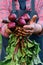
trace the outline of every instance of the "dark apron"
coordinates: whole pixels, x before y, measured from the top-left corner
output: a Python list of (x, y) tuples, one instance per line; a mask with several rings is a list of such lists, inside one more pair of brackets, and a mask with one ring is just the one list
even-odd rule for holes
[[(39, 55), (41, 59), (42, 62), (43, 60), (43, 35), (37, 36), (39, 35), (33, 35), (29, 38), (32, 40), (34, 40), (40, 44), (41, 51), (40, 51)], [(27, 11), (25, 11), (26, 7), (25, 8), (26, 4), (26, 1), (24, 0), (19, 0), (21, 10), (19, 11), (17, 11), (13, 8), (15, 7), (12, 7), (13, 9), (12, 8), (12, 13), (16, 13), (18, 16), (22, 16), (20, 15), (25, 14), (23, 13)], [(8, 44), (8, 39), (2, 36), (2, 48), (1, 59), (3, 60), (6, 54), (5, 51), (6, 53), (6, 48)], [(34, 3), (35, 0), (32, 0), (31, 3), (32, 11), (28, 11), (27, 13), (31, 16), (31, 19), (33, 15), (38, 13), (35, 12)], [(14, 1), (12, 5), (12, 6), (14, 6)], [(19, 13), (19, 14), (18, 15), (18, 13)]]

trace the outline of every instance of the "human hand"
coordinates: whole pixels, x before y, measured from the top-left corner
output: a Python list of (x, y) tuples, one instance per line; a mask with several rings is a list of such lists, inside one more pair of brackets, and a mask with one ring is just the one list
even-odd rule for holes
[(38, 15), (34, 15), (31, 20), (30, 19), (29, 25), (26, 25), (22, 27), (26, 30), (24, 31), (30, 35), (34, 34), (33, 33), (37, 34), (41, 32), (42, 30), (42, 28), (40, 24), (36, 23), (35, 23), (37, 16)]
[(23, 26), (23, 28), (26, 30), (24, 31), (30, 35), (34, 34), (32, 33), (36, 34), (40, 33), (42, 30), (42, 29), (41, 25), (37, 23), (33, 23), (33, 24)]
[(16, 27), (15, 31), (17, 32), (15, 34), (18, 36), (25, 36), (29, 33), (26, 33), (24, 28), (22, 27)]
[(0, 30), (0, 34), (1, 34), (6, 37), (9, 37), (9, 34), (12, 32), (7, 30), (8, 29), (7, 24), (3, 23), (0, 23), (1, 27)]

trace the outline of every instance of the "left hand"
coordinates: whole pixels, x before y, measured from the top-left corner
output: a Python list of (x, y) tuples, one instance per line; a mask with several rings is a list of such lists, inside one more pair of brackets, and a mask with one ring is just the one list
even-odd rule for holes
[(6, 37), (9, 37), (9, 35), (11, 32), (8, 28), (7, 24), (3, 23), (3, 26), (1, 30), (1, 34)]
[(28, 33), (28, 35), (32, 35), (33, 33), (37, 34), (41, 32), (42, 30), (42, 29), (41, 25), (37, 23), (35, 23), (28, 25), (24, 25), (23, 27), (26, 33)]

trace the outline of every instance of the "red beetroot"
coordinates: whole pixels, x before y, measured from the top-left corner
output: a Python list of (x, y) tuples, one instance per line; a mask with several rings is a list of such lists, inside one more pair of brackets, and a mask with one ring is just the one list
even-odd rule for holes
[(14, 22), (10, 22), (8, 23), (8, 27), (11, 31), (15, 31), (14, 30), (16, 27), (16, 23)]
[(30, 19), (30, 16), (28, 14), (24, 14), (24, 15), (20, 17), (27, 21), (31, 20)]
[(10, 14), (8, 17), (9, 20), (11, 21), (15, 21), (16, 17), (17, 18), (16, 14)]
[(15, 28), (16, 27), (16, 23), (14, 22), (9, 22), (8, 25), (9, 30), (11, 28)]
[(26, 21), (24, 19), (20, 18), (18, 20), (18, 25), (22, 25), (20, 26), (26, 25)]

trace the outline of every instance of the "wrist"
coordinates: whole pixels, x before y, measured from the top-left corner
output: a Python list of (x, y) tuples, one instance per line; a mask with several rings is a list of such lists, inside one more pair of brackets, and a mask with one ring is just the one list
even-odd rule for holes
[(37, 23), (35, 24), (34, 25), (34, 33), (37, 34), (41, 33), (42, 32), (42, 28), (41, 24)]

